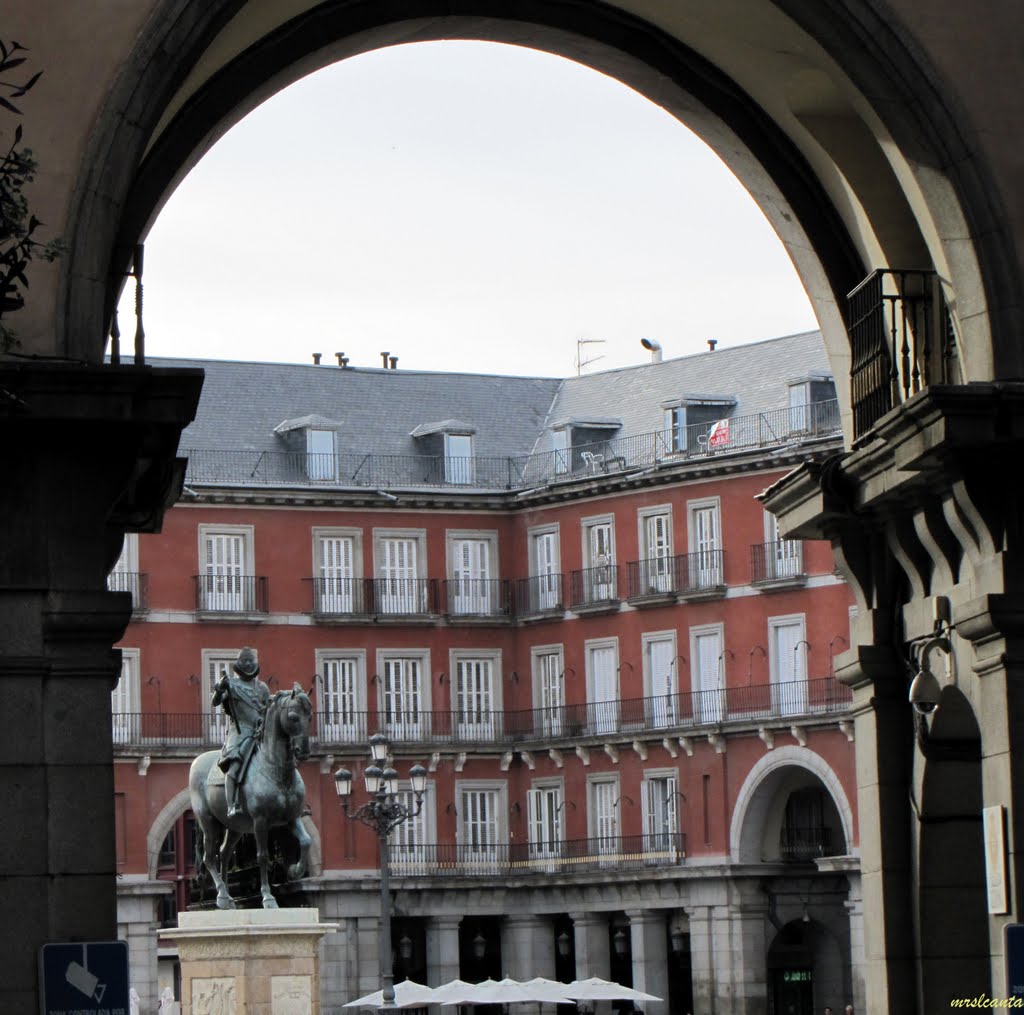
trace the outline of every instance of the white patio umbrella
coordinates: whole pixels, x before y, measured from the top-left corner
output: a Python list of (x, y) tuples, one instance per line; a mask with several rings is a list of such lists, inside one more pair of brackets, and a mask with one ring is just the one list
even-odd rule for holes
[(456, 979), (434, 989), (431, 1004), (453, 1004), (472, 1003), (469, 999), (472, 995), (477, 985), (458, 979)]
[[(394, 984), (395, 996), (395, 1004), (388, 1007), (403, 1008), (418, 1008), (434, 1003), (434, 989), (408, 979)], [(347, 1003), (342, 1007), (349, 1008), (384, 1008), (383, 991), (382, 989)]]
[(592, 977), (585, 980), (579, 980), (565, 986), (566, 995), (578, 1000), (620, 1000), (643, 1001), (662, 1001), (659, 997), (610, 981), (604, 980), (598, 977)]
[[(444, 1005), (473, 1004), (560, 1003), (572, 1003), (570, 997), (558, 990), (550, 987), (538, 986), (529, 987), (515, 980), (507, 978), (500, 981), (489, 979), (477, 984), (462, 984), (460, 988), (453, 985), (450, 994), (446, 989), (449, 985), (437, 989), (434, 1000)], [(441, 1000), (437, 995), (443, 995)]]

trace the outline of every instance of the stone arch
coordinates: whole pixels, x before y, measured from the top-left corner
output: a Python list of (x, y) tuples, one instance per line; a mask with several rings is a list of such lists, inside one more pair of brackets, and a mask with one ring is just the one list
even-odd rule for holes
[[(455, 37), (503, 41), (558, 53), (620, 79), (676, 114), (720, 152), (757, 201), (786, 244), (818, 315), (835, 374), (844, 376), (850, 358), (837, 300), (888, 252), (923, 251), (952, 288), (967, 343), (980, 347), (969, 376), (982, 378), (991, 367), (989, 304), (1009, 320), (1016, 305), (1012, 245), (1004, 230), (990, 227), (1001, 214), (983, 164), (955, 110), (934, 98), (941, 79), (869, 0), (845, 0), (818, 8), (786, 0), (749, 0), (749, 18), (720, 23), (713, 4), (685, 23), (671, 21), (655, 3), (640, 4), (635, 13), (576, 0), (507, 0), (499, 4), (432, 0), (359, 6), (332, 0), (303, 11), (282, 6), (277, 22), (261, 24), (236, 0), (214, 0), (201, 6), (163, 0), (116, 83), (85, 158), (72, 216), (71, 256), (64, 262), (60, 318), (65, 345), (75, 341), (68, 324), (75, 320), (80, 342), (98, 342), (120, 283), (112, 281), (173, 186), (225, 129), (274, 91), (329, 62), (385, 45)], [(757, 29), (766, 29), (780, 51), (802, 52), (826, 79), (772, 68), (772, 62), (737, 58), (761, 41)], [(877, 172), (861, 172), (886, 193), (873, 205), (868, 189), (850, 199), (851, 162), (870, 145)], [(97, 349), (78, 348), (84, 359), (96, 359)]]
[(821, 756), (806, 748), (788, 745), (776, 748), (764, 756), (754, 765), (744, 781), (734, 806), (730, 828), (730, 857), (733, 862), (742, 863), (761, 862), (761, 833), (768, 808), (787, 770), (802, 769), (816, 776), (829, 794), (838, 812), (848, 852), (854, 853), (854, 815), (846, 794), (836, 774)]

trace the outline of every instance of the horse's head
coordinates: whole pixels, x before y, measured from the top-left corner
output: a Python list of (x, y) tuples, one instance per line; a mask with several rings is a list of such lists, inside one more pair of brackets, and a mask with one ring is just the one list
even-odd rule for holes
[(274, 718), (282, 734), (288, 738), (291, 755), (294, 760), (303, 761), (310, 755), (309, 732), (312, 715), (312, 707), (309, 697), (297, 682), (291, 691), (281, 691), (276, 693), (270, 707), (274, 710)]

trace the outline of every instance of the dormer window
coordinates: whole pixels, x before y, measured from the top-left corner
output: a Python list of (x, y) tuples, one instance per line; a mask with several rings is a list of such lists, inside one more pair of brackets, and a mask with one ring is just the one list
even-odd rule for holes
[(476, 427), (453, 418), (419, 425), (410, 434), (422, 452), (431, 458), (431, 472), (435, 474), (440, 484), (472, 485), (476, 479), (473, 437)]
[(664, 409), (664, 436), (669, 452), (680, 452), (686, 450), (686, 429), (687, 417), (685, 405), (677, 405)]
[(306, 436), (307, 475), (311, 480), (324, 481), (330, 481), (336, 479), (335, 436), (334, 431), (318, 429), (307, 429)]
[[(736, 405), (737, 399), (731, 395), (689, 393), (660, 404), (664, 412), (662, 436), (667, 454), (686, 454), (705, 453), (709, 446), (709, 436), (716, 425), (726, 421)], [(719, 426), (718, 434), (729, 431)]]
[(569, 472), (569, 446), (570, 436), (568, 427), (563, 427), (552, 431), (552, 445), (554, 461), (554, 472), (560, 475)]
[[(816, 418), (816, 407), (819, 403), (835, 401), (836, 396), (834, 382), (830, 374), (820, 373), (792, 379), (788, 382), (789, 430), (797, 432), (816, 430), (822, 425), (822, 421)], [(830, 420), (834, 416), (834, 412), (827, 413)]]
[(474, 480), (473, 441), (472, 434), (444, 433), (444, 450), (445, 482), (459, 484), (472, 484)]
[(274, 434), (280, 438), (288, 455), (288, 460), (297, 471), (304, 468), (307, 479), (317, 482), (335, 482), (338, 474), (336, 440), (338, 431), (343, 423), (318, 415), (307, 415), (283, 421), (274, 428)]

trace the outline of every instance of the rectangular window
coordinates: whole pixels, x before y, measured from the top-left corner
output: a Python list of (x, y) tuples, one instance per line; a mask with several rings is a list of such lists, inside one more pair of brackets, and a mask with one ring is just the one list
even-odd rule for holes
[(612, 732), (618, 729), (619, 721), (618, 650), (617, 638), (600, 642), (586, 643), (586, 666), (589, 697), (590, 729), (597, 733)]
[(252, 565), (253, 543), (253, 530), (251, 526), (217, 528), (200, 526), (200, 583), (198, 607), (201, 611), (235, 613), (255, 612), (256, 607), (256, 586)]
[(561, 583), (558, 529), (531, 532), (531, 558), (530, 563), (532, 576), (530, 602), (530, 612), (538, 612), (557, 608), (561, 603)]
[(407, 807), (410, 817), (392, 829), (390, 840), (390, 858), (393, 870), (404, 875), (427, 875), (437, 869), (434, 860), (434, 808), (433, 787), (429, 782), (420, 808), (417, 804), (415, 795), (408, 785), (401, 786), (395, 798), (396, 802)]
[(613, 520), (609, 518), (583, 520), (584, 559), (585, 569), (583, 575), (582, 603), (603, 602), (617, 598), (617, 584), (615, 579), (614, 538)]
[(567, 427), (553, 430), (551, 436), (553, 455), (553, 468), (556, 475), (561, 475), (570, 471), (570, 460), (571, 452), (569, 440), (569, 431)]
[(686, 405), (667, 407), (664, 412), (664, 437), (667, 448), (671, 452), (684, 452), (687, 448), (686, 427), (687, 423), (686, 414)]
[(395, 657), (386, 659), (383, 666), (382, 703), (383, 720), (389, 737), (396, 739), (418, 739), (424, 734), (423, 723), (423, 663), (420, 657)]
[(803, 614), (784, 617), (769, 618), (769, 662), (774, 706), (780, 715), (798, 715), (807, 711), (807, 642), (805, 638), (805, 620)]
[(139, 725), (141, 718), (140, 687), (140, 653), (138, 649), (122, 649), (121, 673), (117, 684), (111, 693), (111, 704), (113, 741), (115, 745), (137, 742), (141, 735)]
[(485, 616), (491, 614), (495, 603), (493, 597), (494, 591), (491, 573), (492, 548), (496, 542), (496, 537), (450, 536), (450, 561), (449, 609), (452, 614)]
[(723, 682), (722, 678), (723, 632), (721, 625), (691, 629), (691, 657), (694, 661), (691, 669), (695, 682), (694, 715), (701, 722), (720, 722), (723, 714)]
[(654, 512), (641, 514), (640, 521), (641, 554), (639, 584), (636, 591), (642, 594), (666, 593), (674, 590), (672, 555), (671, 513), (666, 510), (659, 510)]
[(315, 532), (315, 612), (324, 615), (346, 615), (362, 612), (362, 587), (357, 570), (359, 554), (359, 534), (352, 532), (334, 532), (327, 530)]
[(424, 550), (425, 534), (418, 530), (414, 532), (375, 532), (375, 550), (378, 576), (377, 585), (376, 612), (387, 614), (417, 614), (427, 612), (427, 591), (423, 576), (427, 570)]
[(565, 690), (563, 657), (561, 646), (534, 648), (532, 654), (534, 688), (534, 700), (539, 713), (541, 729), (544, 735), (557, 735), (562, 732), (564, 723)]
[(656, 727), (672, 726), (678, 722), (679, 709), (676, 668), (676, 644), (674, 631), (661, 634), (642, 634), (644, 677), (647, 700), (646, 717), (649, 724)]
[(782, 539), (777, 518), (765, 510), (764, 515), (766, 538), (766, 578), (777, 579), (796, 577), (803, 574), (802, 553), (802, 540)]
[(474, 868), (496, 868), (502, 858), (504, 834), (505, 792), (503, 788), (493, 787), (471, 787), (463, 785), (459, 790), (459, 857), (462, 865)]
[[(542, 784), (536, 783), (527, 793), (529, 859), (533, 862), (559, 858), (564, 838), (561, 822), (562, 800), (562, 783), (552, 783)], [(555, 864), (546, 865), (540, 864), (542, 869), (553, 870), (557, 869)]]
[(233, 671), (233, 666), (237, 658), (238, 650), (209, 650), (203, 652), (203, 664), (202, 711), (206, 716), (204, 738), (207, 743), (222, 744), (228, 730), (228, 719), (221, 706), (211, 706), (213, 691), (223, 676), (230, 675)]
[(306, 434), (306, 453), (307, 475), (310, 480), (319, 481), (332, 481), (336, 479), (337, 473), (335, 453), (335, 436), (334, 431), (329, 430), (307, 429)]
[(495, 671), (499, 667), (495, 658), (455, 657), (454, 662), (456, 692), (455, 713), (456, 729), (459, 735), (471, 739), (493, 739), (496, 733), (496, 688)]
[(127, 592), (132, 594), (132, 609), (139, 609), (142, 605), (140, 598), (140, 580), (138, 560), (138, 533), (126, 533), (124, 539), (121, 552), (107, 579), (107, 586), (110, 591)]
[(588, 805), (588, 822), (593, 851), (600, 855), (617, 854), (620, 850), (620, 832), (618, 816), (619, 798), (619, 788), (618, 779), (604, 777), (599, 779), (591, 779), (588, 783), (589, 796)]
[(677, 850), (678, 817), (677, 812), (677, 779), (675, 775), (658, 773), (646, 776), (642, 785), (643, 822), (645, 839), (643, 850), (653, 861), (667, 854), (675, 856)]
[(444, 448), (445, 482), (455, 484), (470, 484), (474, 482), (475, 474), (472, 444), (472, 436), (464, 434), (446, 434), (444, 436)]
[(724, 584), (722, 561), (722, 544), (719, 503), (716, 498), (713, 502), (698, 502), (689, 505), (690, 561), (689, 582), (691, 588), (712, 588)]
[(318, 710), (318, 734), (322, 740), (345, 743), (361, 742), (367, 735), (366, 715), (363, 704), (365, 681), (365, 662), (362, 653), (335, 654), (318, 652), (318, 668), (322, 682), (321, 689), (322, 694)]
[(788, 391), (789, 411), (789, 423), (791, 431), (804, 431), (808, 429), (809, 422), (810, 386), (807, 382), (789, 385)]

